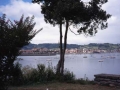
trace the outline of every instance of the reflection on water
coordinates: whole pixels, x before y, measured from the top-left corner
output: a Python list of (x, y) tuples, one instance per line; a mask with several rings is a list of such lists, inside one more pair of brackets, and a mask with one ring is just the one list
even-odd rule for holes
[[(88, 77), (88, 79), (93, 80), (94, 78), (94, 74), (106, 73), (109, 74), (120, 74), (120, 53), (108, 53), (104, 54), (86, 54), (87, 58), (83, 58), (84, 56), (83, 54), (79, 55), (77, 54), (71, 55), (73, 54), (69, 55), (66, 55), (65, 58), (65, 68), (69, 69), (71, 71), (75, 74), (76, 78), (81, 78)], [(23, 66), (29, 65), (35, 68), (37, 64), (45, 64), (47, 67), (49, 63), (50, 64), (53, 66), (56, 66), (58, 62), (59, 58), (59, 55), (55, 55), (57, 56), (21, 56), (17, 57), (20, 58), (24, 59), (19, 61), (22, 65)]]

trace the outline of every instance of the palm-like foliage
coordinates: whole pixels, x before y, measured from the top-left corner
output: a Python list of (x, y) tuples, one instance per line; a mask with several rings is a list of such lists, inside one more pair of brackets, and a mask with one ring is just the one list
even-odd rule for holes
[(41, 29), (37, 31), (33, 29), (35, 25), (34, 21), (33, 23), (34, 17), (28, 17), (24, 19), (24, 16), (21, 17), (19, 21), (15, 21), (13, 22), (9, 20), (6, 20), (6, 16), (5, 14), (1, 17), (0, 18), (0, 86), (4, 85), (7, 80), (8, 83), (8, 79), (11, 77), (12, 73), (13, 64), (16, 58), (19, 54), (19, 50), (24, 46), (28, 44), (29, 44), (30, 41)]

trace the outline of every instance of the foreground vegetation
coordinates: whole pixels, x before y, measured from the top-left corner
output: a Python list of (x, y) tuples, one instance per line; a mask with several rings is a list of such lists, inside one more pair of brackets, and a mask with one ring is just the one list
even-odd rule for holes
[(65, 68), (64, 73), (65, 74), (61, 75), (56, 74), (56, 68), (51, 66), (52, 65), (48, 65), (48, 67), (44, 67), (46, 66), (43, 64), (39, 64), (38, 63), (37, 68), (33, 68), (30, 66), (26, 66), (22, 68), (20, 64), (18, 63), (17, 62), (14, 66), (14, 74), (12, 78), (11, 77), (10, 85), (15, 86), (27, 85), (36, 84), (42, 84), (54, 82), (62, 82), (73, 83), (88, 84), (93, 83), (93, 82), (88, 80), (88, 78), (84, 79), (80, 78), (82, 79), (75, 79), (75, 75), (73, 73), (66, 69)]
[(75, 77), (73, 73), (67, 70), (64, 70), (64, 74), (63, 76), (56, 74), (56, 68), (54, 68), (50, 65), (47, 66), (49, 67), (44, 67), (46, 66), (42, 64), (38, 64), (37, 67), (38, 68), (33, 68), (29, 66), (24, 66), (26, 67), (21, 68), (21, 65), (18, 63), (17, 62), (14, 66), (14, 72), (15, 72), (13, 77), (12, 78), (10, 82), (10, 85), (14, 86), (27, 85), (33, 84), (36, 83), (40, 83), (42, 84), (56, 81), (65, 82), (71, 82), (75, 80)]
[(9, 86), (9, 90), (115, 90), (120, 89), (120, 88), (116, 87), (112, 87), (96, 85), (94, 82), (95, 81), (90, 81), (87, 79), (75, 79), (75, 75), (71, 72), (69, 70), (65, 70), (63, 76), (59, 75), (56, 74), (56, 68), (55, 68), (50, 65), (47, 66), (49, 67), (44, 67), (46, 66), (42, 64), (38, 64), (36, 68), (33, 68), (29, 66), (26, 66), (22, 68), (20, 64), (18, 63), (17, 62), (14, 66), (14, 71), (16, 72), (14, 76), (11, 80)]
[(22, 68), (20, 64), (18, 63), (17, 62), (14, 66), (14, 73), (13, 77), (11, 77), (9, 84), (9, 86), (23, 86), (34, 85), (35, 83), (35, 85), (39, 84), (37, 85), (41, 84), (41, 85), (53, 83), (57, 82), (66, 83), (81, 84), (85, 85), (86, 84), (94, 84), (94, 82), (93, 81), (89, 81), (86, 77), (86, 79), (75, 79), (75, 75), (73, 73), (66, 69), (65, 68), (64, 73), (65, 74), (61, 75), (56, 74), (56, 68), (51, 66), (52, 65), (48, 65), (48, 67), (44, 67), (46, 66), (43, 64), (38, 64), (36, 68), (33, 68), (29, 66), (26, 66)]
[[(19, 20), (15, 20), (13, 21), (9, 19), (7, 19), (5, 14), (4, 13), (1, 17), (0, 15), (0, 90), (7, 90), (7, 88), (9, 84), (8, 82), (10, 82), (13, 77), (17, 78), (15, 73), (17, 72), (13, 70), (15, 70), (14, 67), (14, 62), (16, 59), (18, 55), (19, 57), (19, 49), (20, 51), (22, 47), (29, 44), (31, 39), (41, 30), (43, 29), (37, 30), (35, 30), (33, 29), (35, 25), (34, 18), (34, 16), (30, 17), (28, 17), (24, 18), (23, 14)], [(19, 74), (18, 72), (17, 74)]]

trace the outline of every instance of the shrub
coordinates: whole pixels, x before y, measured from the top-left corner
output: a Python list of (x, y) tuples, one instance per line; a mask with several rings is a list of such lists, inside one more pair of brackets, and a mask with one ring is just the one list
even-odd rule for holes
[(44, 64), (38, 64), (37, 67), (38, 74), (38, 78), (39, 82), (45, 82), (46, 80), (46, 69)]
[[(11, 82), (12, 77), (14, 77), (14, 81), (15, 80), (15, 76), (12, 76), (12, 75), (16, 74), (11, 72), (14, 72), (14, 62), (16, 59), (18, 55), (19, 57), (19, 49), (20, 51), (22, 47), (29, 44), (31, 39), (37, 34), (40, 30), (37, 31), (33, 29), (35, 25), (34, 18), (35, 17), (28, 17), (24, 18), (23, 14), (20, 19), (21, 20), (15, 21), (17, 20), (11, 21), (9, 18), (7, 21), (6, 16), (4, 13), (1, 17), (0, 15), (0, 90), (6, 90), (8, 88), (9, 82)], [(18, 72), (17, 74), (19, 74)], [(18, 82), (17, 83), (18, 85)]]
[(48, 67), (44, 67), (46, 66), (43, 64), (39, 64), (38, 63), (37, 68), (33, 68), (29, 66), (27, 66), (23, 67), (22, 72), (24, 80), (25, 85), (26, 84), (39, 83), (46, 83), (52, 81), (64, 81), (65, 82), (74, 80), (74, 76), (73, 73), (72, 73), (66, 69), (64, 72), (63, 76), (57, 75), (56, 73), (56, 69), (54, 69), (49, 63)]
[(10, 82), (11, 85), (15, 85), (16, 86), (24, 84), (23, 83), (23, 76), (21, 68), (21, 66), (18, 62), (14, 64), (12, 72), (12, 76)]
[(71, 81), (75, 79), (75, 76), (72, 71), (71, 73), (69, 70), (65, 69), (63, 77), (64, 79), (64, 81)]
[(21, 65), (18, 63), (17, 62), (14, 66), (14, 71), (13, 69), (14, 73), (13, 71), (14, 74), (11, 80), (12, 84), (11, 82), (11, 85), (19, 86), (17, 85), (27, 85), (32, 84), (39, 83), (43, 84), (41, 83), (47, 83), (57, 81), (63, 82), (74, 83), (78, 83), (83, 84), (83, 85), (88, 83), (88, 79), (85, 80), (81, 79), (75, 79), (75, 75), (73, 73), (66, 69), (64, 70), (64, 74), (62, 75), (57, 75), (56, 73), (56, 69), (52, 67), (53, 66), (49, 64), (48, 67), (44, 67), (46, 66), (43, 64), (39, 64), (38, 63), (37, 68), (33, 68), (29, 66), (28, 65), (22, 68), (21, 69)]

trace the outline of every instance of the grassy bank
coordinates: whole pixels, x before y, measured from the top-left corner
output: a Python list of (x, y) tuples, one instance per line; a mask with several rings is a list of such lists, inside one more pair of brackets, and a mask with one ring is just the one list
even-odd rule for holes
[(10, 89), (8, 90), (120, 90), (120, 88), (112, 87), (103, 86), (97, 85), (83, 85), (79, 84), (65, 83), (61, 83), (56, 82), (56, 83), (42, 84), (41, 84), (33, 85), (35, 84), (26, 86), (14, 87), (10, 87)]

